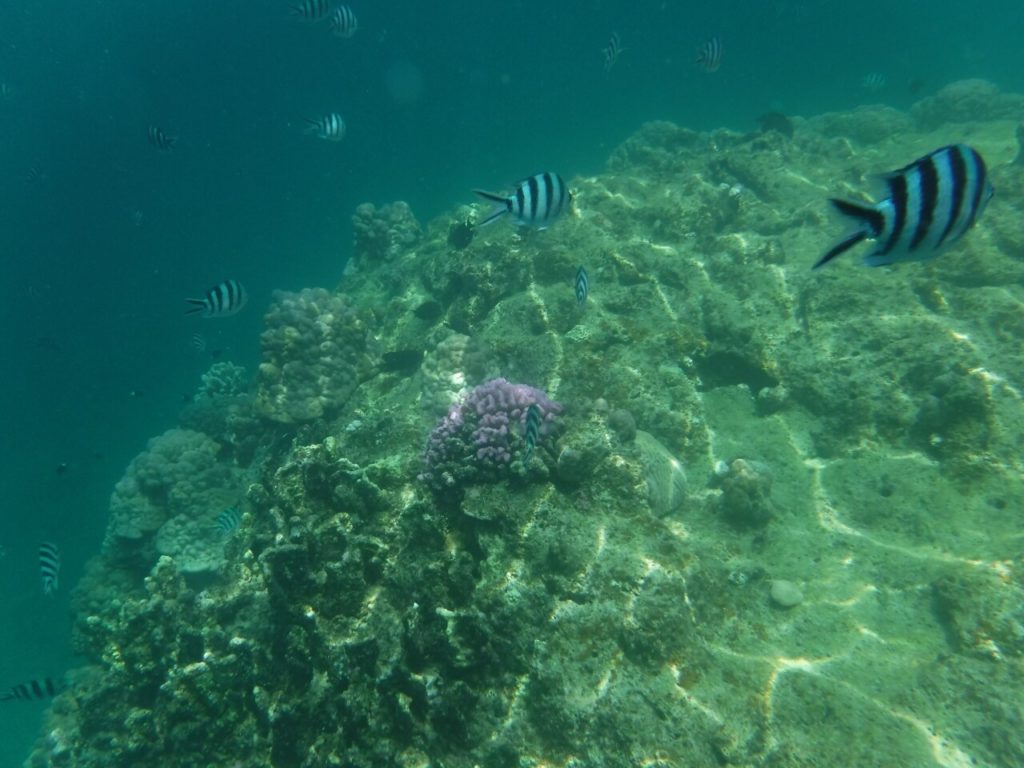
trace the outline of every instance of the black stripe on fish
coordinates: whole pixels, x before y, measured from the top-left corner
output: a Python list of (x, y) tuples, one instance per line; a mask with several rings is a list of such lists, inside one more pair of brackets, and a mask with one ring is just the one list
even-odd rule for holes
[(917, 248), (928, 235), (931, 230), (935, 217), (939, 191), (939, 173), (934, 158), (929, 161), (921, 163), (916, 175), (918, 183), (918, 213), (916, 225), (910, 244), (910, 250)]
[(959, 237), (972, 227), (992, 192), (986, 190), (987, 180), (987, 170), (983, 159), (974, 149), (963, 145), (955, 145), (952, 149), (959, 153), (965, 151), (969, 153), (970, 159), (970, 166), (974, 171), (974, 183), (970, 211), (969, 215), (961, 231), (955, 236)]
[[(966, 193), (967, 181), (967, 166), (962, 152), (957, 151), (948, 153), (949, 164), (952, 187), (952, 199), (948, 219), (935, 247), (941, 246), (947, 239), (952, 232), (953, 228), (960, 217)], [(949, 240), (954, 240), (956, 235)]]
[(39, 560), (44, 594), (50, 594), (58, 589), (59, 581), (60, 559), (58, 546), (52, 542), (43, 542), (39, 548)]

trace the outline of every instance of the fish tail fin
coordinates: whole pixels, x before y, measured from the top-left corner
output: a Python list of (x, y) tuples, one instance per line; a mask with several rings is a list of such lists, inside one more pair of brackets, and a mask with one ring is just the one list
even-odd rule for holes
[(860, 242), (867, 238), (869, 234), (866, 230), (861, 229), (853, 232), (834, 246), (814, 264), (813, 269), (817, 269)]
[(474, 190), (474, 193), (484, 199), (504, 205), (507, 203), (508, 197), (509, 196), (490, 192), (483, 190)]
[(185, 301), (191, 305), (185, 312), (186, 315), (198, 313), (204, 311), (206, 308), (206, 301), (202, 299), (195, 299), (189, 298)]
[(814, 264), (815, 269), (819, 268), (847, 250), (870, 237), (877, 237), (882, 231), (884, 224), (884, 218), (882, 214), (876, 207), (851, 202), (835, 198), (830, 198), (829, 202), (840, 214), (853, 219), (858, 223), (858, 227), (834, 246)]
[(478, 227), (486, 225), (501, 217), (503, 215), (509, 212), (509, 199), (507, 195), (502, 195), (481, 190), (474, 190), (474, 193), (486, 200), (496, 203), (495, 209), (483, 220), (476, 225)]

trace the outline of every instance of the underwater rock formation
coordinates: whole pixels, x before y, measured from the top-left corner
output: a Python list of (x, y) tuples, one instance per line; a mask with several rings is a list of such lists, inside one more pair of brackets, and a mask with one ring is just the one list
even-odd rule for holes
[[(1019, 436), (1024, 417), (1019, 212), (1000, 191), (976, 231), (934, 262), (869, 271), (849, 259), (817, 273), (809, 269), (838, 232), (826, 215), (826, 197), (857, 194), (866, 175), (902, 166), (943, 131), (926, 105), (920, 118), (872, 106), (830, 117), (797, 118), (794, 136), (689, 131), (665, 122), (646, 125), (615, 151), (602, 174), (572, 180), (578, 212), (541, 233), (489, 226), (457, 250), (447, 241), (454, 212), (432, 221), (412, 250), (373, 234), (340, 291), (280, 294), (268, 317), (256, 394), (230, 398), (243, 444), (223, 422), (209, 433), (172, 429), (132, 462), (113, 495), (108, 543), (74, 593), (74, 645), (85, 661), (55, 700), (27, 767), (357, 766), (361, 768), (740, 765), (755, 768), (969, 765), (1015, 768), (1024, 762), (1019, 726), (1022, 638), (1019, 511), (1024, 501)], [(182, 515), (217, 515), (228, 489), (244, 489), (247, 514), (202, 592), (178, 563), (189, 551), (159, 557), (156, 532)], [(956, 130), (986, 155), (997, 190), (1014, 189), (1014, 116), (970, 83), (943, 95), (973, 105)], [(531, 381), (571, 406), (520, 473), (522, 392), (508, 381)], [(467, 396), (507, 415), (478, 446), (479, 413), (456, 406), (425, 472), (422, 450), (446, 400), (496, 374), (503, 397)], [(685, 470), (655, 484), (672, 495), (653, 509), (648, 435)], [(419, 371), (380, 366), (380, 352), (417, 349), (426, 352)], [(581, 261), (592, 278), (587, 304), (579, 307), (571, 284)]]
[(407, 203), (400, 201), (377, 208), (368, 202), (358, 206), (352, 220), (355, 241), (353, 251), (356, 262), (390, 261), (415, 246), (422, 234), (421, 227)]
[[(172, 429), (149, 442), (146, 450), (133, 459), (124, 476), (116, 485), (110, 501), (110, 513), (104, 544), (104, 551), (116, 559), (133, 563), (144, 575), (157, 559), (153, 546), (167, 525), (178, 529), (188, 520), (196, 521), (210, 529), (217, 514), (238, 499), (243, 491), (242, 474), (237, 468), (219, 461), (220, 446), (207, 435), (189, 430)], [(164, 532), (164, 554), (173, 554), (180, 550), (173, 543), (178, 538)]]
[(261, 337), (263, 360), (259, 368), (256, 402), (258, 412), (271, 420), (287, 424), (312, 421), (337, 412), (376, 363), (368, 341), (370, 330), (366, 316), (356, 310), (345, 296), (333, 294), (323, 289), (306, 289), (298, 293), (278, 292), (265, 320), (267, 327)]

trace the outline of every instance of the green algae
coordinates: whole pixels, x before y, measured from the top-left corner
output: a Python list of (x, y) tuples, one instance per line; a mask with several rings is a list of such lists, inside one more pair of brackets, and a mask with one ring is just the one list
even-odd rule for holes
[[(266, 366), (251, 397), (232, 390), (232, 418), (189, 417), (221, 450), (204, 452), (248, 481), (247, 519), (227, 546), (219, 581), (198, 592), (175, 563), (146, 549), (96, 559), (76, 592), (75, 645), (89, 663), (56, 699), (29, 766), (580, 766), (1019, 765), (1024, 624), (1018, 518), (1024, 492), (1019, 455), (1024, 392), (1019, 255), (1024, 251), (1019, 202), (1024, 172), (1013, 159), (1010, 95), (961, 84), (904, 114), (877, 108), (794, 121), (795, 135), (696, 133), (663, 122), (646, 125), (611, 155), (605, 174), (574, 180), (576, 213), (541, 234), (495, 225), (451, 242), (451, 226), (469, 215), (463, 209), (421, 228), (405, 206), (359, 210), (361, 253), (344, 277), (344, 303), (325, 292), (284, 295), (266, 337)], [(808, 269), (836, 232), (824, 214), (824, 197), (859, 188), (862, 178), (964, 136), (988, 157), (998, 194), (975, 232), (935, 263), (872, 271), (843, 260), (814, 274)], [(502, 483), (469, 484), (458, 496), (436, 496), (416, 480), (426, 434), (447, 397), (496, 374), (544, 388), (567, 406), (559, 442)], [(636, 427), (682, 463), (687, 481), (670, 504), (654, 493)], [(426, 338), (424, 367), (414, 374), (375, 364), (388, 351), (415, 349)], [(786, 612), (771, 604), (771, 582), (782, 579), (798, 584), (805, 600)], [(576, 305), (571, 280), (581, 261), (592, 277), (585, 308)], [(967, 115), (959, 126), (934, 121), (942, 112)], [(166, 514), (155, 495), (147, 511)]]

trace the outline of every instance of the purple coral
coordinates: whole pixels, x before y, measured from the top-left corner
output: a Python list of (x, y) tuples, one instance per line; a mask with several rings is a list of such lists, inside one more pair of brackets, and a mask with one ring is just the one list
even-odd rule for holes
[(441, 419), (430, 434), (424, 454), (425, 469), (419, 478), (436, 489), (440, 489), (483, 479), (496, 479), (507, 473), (514, 451), (523, 446), (522, 429), (529, 405), (537, 404), (542, 417), (540, 437), (550, 434), (562, 406), (549, 398), (543, 391), (524, 384), (512, 384), (501, 377), (486, 382), (471, 390), (461, 403), (452, 406), (446, 416)]

